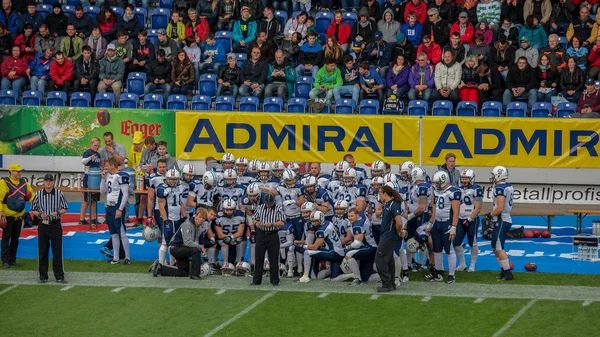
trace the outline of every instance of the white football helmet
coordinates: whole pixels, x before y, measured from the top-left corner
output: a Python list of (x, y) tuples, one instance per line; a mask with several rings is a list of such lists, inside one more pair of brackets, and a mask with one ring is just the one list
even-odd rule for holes
[(152, 242), (158, 239), (161, 235), (160, 228), (157, 226), (145, 226), (142, 233), (143, 234), (143, 238), (148, 242)]
[(411, 238), (406, 241), (406, 249), (407, 253), (413, 254), (419, 251), (424, 251), (424, 245), (420, 243), (414, 238)]
[(356, 170), (352, 168), (348, 168), (343, 172), (342, 179), (343, 185), (347, 187), (351, 187), (355, 185), (356, 179)]
[(371, 187), (373, 191), (373, 192), (377, 193), (383, 185), (384, 184), (384, 180), (383, 178), (378, 176), (373, 178), (371, 183)]
[(258, 171), (258, 178), (261, 182), (265, 183), (269, 181), (271, 177), (271, 172), (270, 165), (267, 163), (264, 162), (260, 164)]
[(301, 206), (301, 212), (302, 216), (305, 220), (309, 220), (311, 214), (316, 210), (315, 205), (311, 202), (304, 202)]
[(343, 218), (346, 216), (348, 209), (349, 206), (347, 201), (343, 200), (339, 200), (334, 203), (334, 213), (337, 218)]
[(246, 188), (246, 192), (248, 196), (256, 197), (256, 196), (260, 195), (261, 192), (260, 187), (258, 183), (252, 183)]
[(193, 165), (189, 164), (185, 164), (187, 165), (184, 165), (182, 170), (182, 174), (187, 175), (195, 176), (193, 175), (195, 174)]
[(384, 183), (392, 182), (396, 182), (397, 180), (397, 179), (396, 175), (392, 173), (387, 173), (383, 178)]
[(496, 183), (501, 180), (505, 180), (508, 179), (509, 173), (507, 168), (503, 166), (498, 166), (494, 167), (491, 173), (490, 183)]
[(222, 161), (223, 169), (223, 170), (232, 169), (234, 168), (235, 160), (236, 159), (234, 155), (230, 153), (226, 153), (222, 158), (221, 163)]
[(462, 186), (467, 187), (471, 186), (474, 182), (475, 176), (475, 172), (471, 169), (465, 169), (460, 173), (461, 181)]
[(310, 194), (311, 194), (316, 190), (317, 180), (313, 175), (312, 177), (312, 175), (305, 178), (303, 184), (304, 190)]
[(344, 172), (350, 167), (347, 161), (342, 160), (337, 163), (335, 167), (335, 178), (337, 178), (341, 180), (342, 177)]
[(401, 164), (399, 169), (400, 179), (404, 181), (409, 181), (411, 172), (415, 165), (412, 161), (406, 161)]
[(399, 184), (398, 186), (397, 182), (389, 182), (385, 183), (385, 186), (388, 186), (397, 191), (401, 190), (400, 189)]
[(226, 199), (225, 201), (224, 199), (221, 205), (223, 210), (226, 216), (232, 216), (237, 208), (237, 203), (235, 200), (231, 199)]
[(435, 172), (433, 177), (432, 180), (432, 184), (437, 190), (441, 190), (448, 185), (449, 185), (450, 180), (447, 172), (442, 170), (438, 170), (440, 171)]
[(261, 164), (262, 163), (258, 160), (256, 159), (249, 162), (248, 169), (251, 173), (256, 174), (258, 173), (259, 168)]
[(287, 188), (291, 188), (295, 186), (296, 180), (296, 175), (293, 170), (287, 169), (283, 171), (282, 178), (284, 184)]
[(419, 181), (426, 181), (426, 174), (424, 170), (420, 167), (419, 166), (415, 166), (412, 170), (410, 174), (410, 180), (412, 184), (416, 184)]
[(282, 263), (280, 263), (279, 266), (280, 277), (282, 277), (287, 273), (287, 269), (285, 265)]
[(344, 258), (341, 262), (340, 266), (341, 270), (344, 274), (352, 274), (352, 271), (348, 263), (347, 259)]
[(298, 176), (300, 175), (300, 167), (297, 163), (293, 162), (292, 162), (288, 164), (288, 169), (293, 170), (297, 177)]
[(384, 172), (385, 172), (386, 166), (382, 161), (378, 160), (371, 164), (371, 176), (372, 178), (376, 177), (383, 176)]
[(200, 273), (200, 277), (203, 278), (207, 277), (208, 276), (212, 273), (211, 270), (210, 264), (208, 263), (203, 263), (201, 266)]
[(249, 276), (251, 271), (251, 267), (249, 263), (244, 261), (240, 261), (236, 266), (236, 276)]
[(272, 163), (272, 167), (271, 171), (273, 176), (278, 179), (281, 179), (282, 177), (283, 172), (285, 168), (285, 166), (283, 162), (279, 160), (277, 160)]
[(266, 258), (263, 264), (263, 276), (268, 276), (270, 271), (270, 264), (268, 260)]
[(235, 162), (236, 170), (239, 176), (243, 176), (246, 172), (248, 168), (249, 162), (245, 157), (239, 157)]
[(234, 275), (235, 271), (235, 268), (233, 264), (228, 262), (225, 262), (222, 267), (221, 269), (222, 275), (227, 276), (229, 276)]
[(320, 211), (318, 211), (318, 210), (310, 214), (310, 221), (314, 227), (319, 227), (324, 224), (325, 218), (324, 214)]
[(218, 178), (217, 178), (216, 174), (212, 171), (208, 171), (204, 173), (202, 180), (203, 183), (205, 188), (207, 189), (211, 189), (213, 187), (217, 185)]
[(227, 187), (234, 187), (237, 183), (237, 178), (238, 176), (236, 171), (232, 169), (226, 169), (223, 174), (224, 186)]
[(165, 182), (167, 186), (172, 187), (176, 187), (179, 183), (179, 181), (181, 177), (179, 171), (178, 171), (174, 169), (169, 169), (165, 175)]

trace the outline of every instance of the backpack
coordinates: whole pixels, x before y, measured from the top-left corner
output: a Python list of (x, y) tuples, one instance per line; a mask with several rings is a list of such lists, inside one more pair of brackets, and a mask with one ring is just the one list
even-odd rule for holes
[(492, 220), (485, 217), (482, 221), (482, 237), (487, 240), (491, 240), (492, 238), (493, 231), (494, 227), (494, 224)]
[(385, 99), (384, 104), (383, 102), (382, 112), (390, 112), (393, 114), (399, 114), (397, 115), (403, 114), (403, 102), (398, 98), (394, 95), (391, 95), (391, 96)]

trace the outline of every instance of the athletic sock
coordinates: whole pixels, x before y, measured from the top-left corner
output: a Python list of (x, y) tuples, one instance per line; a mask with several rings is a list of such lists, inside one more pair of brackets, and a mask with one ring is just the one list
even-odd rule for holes
[(131, 260), (130, 259), (130, 251), (129, 240), (126, 235), (122, 235), (124, 236), (121, 236), (121, 242), (123, 246), (123, 249), (125, 253), (125, 259)]
[(286, 260), (288, 269), (288, 273), (293, 272), (293, 268), (296, 264), (296, 253), (293, 251), (287, 251), (287, 256)]
[(208, 248), (207, 252), (209, 263), (215, 263), (215, 258), (216, 248), (212, 247), (213, 248)]
[(438, 271), (444, 271), (443, 258), (443, 253), (441, 252), (439, 253), (435, 252), (434, 255), (434, 261), (435, 269)]
[(229, 246), (225, 246), (225, 245), (221, 247), (221, 251), (222, 263), (223, 265), (228, 262)]
[(412, 264), (414, 262), (415, 258), (415, 254), (413, 253), (406, 253), (407, 262)]
[(251, 243), (250, 248), (250, 256), (251, 264), (255, 265), (255, 248), (256, 244), (255, 243)]
[(458, 258), (459, 265), (466, 266), (466, 264), (464, 254), (465, 253), (464, 249), (461, 244), (460, 246), (454, 246), (454, 249)]
[(451, 246), (450, 248), (450, 252), (448, 255), (448, 261), (449, 271), (449, 275), (454, 276), (455, 272), (457, 259), (457, 255), (455, 254), (454, 247)]
[(303, 264), (304, 268), (303, 272), (303, 276), (309, 277), (310, 270), (311, 264), (311, 259), (308, 254), (308, 250), (305, 250), (304, 255), (304, 260)]
[(115, 261), (119, 261), (120, 255), (120, 239), (118, 234), (111, 234), (111, 239), (113, 246), (113, 260)]
[(303, 258), (303, 254), (299, 252), (295, 252), (296, 259), (297, 271), (298, 273), (302, 274), (304, 269)]
[(425, 262), (425, 260), (429, 253), (429, 249), (428, 251), (427, 247), (424, 251), (420, 252), (420, 265), (423, 265)]
[(399, 254), (399, 256), (402, 268), (404, 270), (408, 269), (408, 261), (407, 255), (403, 249), (400, 249)]
[(471, 269), (475, 269), (476, 262), (478, 257), (478, 251), (479, 253), (478, 245), (474, 245), (472, 248), (471, 253), (471, 258), (470, 267)]
[(395, 272), (395, 276), (397, 279), (400, 275), (401, 269), (401, 262), (399, 257), (398, 256), (394, 256)]
[(497, 256), (496, 259), (500, 267), (502, 268), (502, 264), (499, 258)]
[(508, 259), (504, 260), (501, 260), (500, 263), (503, 270), (510, 270), (510, 266), (509, 261)]
[(361, 279), (361, 276), (359, 267), (358, 262), (353, 258), (347, 259), (347, 261), (349, 266), (353, 273), (355, 279)]

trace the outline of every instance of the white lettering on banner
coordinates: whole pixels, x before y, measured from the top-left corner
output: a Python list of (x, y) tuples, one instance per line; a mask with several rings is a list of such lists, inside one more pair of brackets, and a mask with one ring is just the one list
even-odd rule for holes
[[(590, 205), (598, 204), (600, 201), (600, 186), (559, 185), (535, 185), (513, 184), (514, 190), (514, 202), (518, 204), (567, 204)], [(484, 202), (492, 202), (491, 198), (493, 192), (490, 184), (482, 184), (484, 191)]]

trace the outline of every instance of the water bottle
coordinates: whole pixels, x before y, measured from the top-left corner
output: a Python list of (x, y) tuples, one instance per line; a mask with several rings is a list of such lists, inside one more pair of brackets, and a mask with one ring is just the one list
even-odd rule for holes
[(143, 190), (144, 188), (143, 184), (144, 180), (143, 176), (141, 175), (137, 175), (137, 189), (139, 190)]

